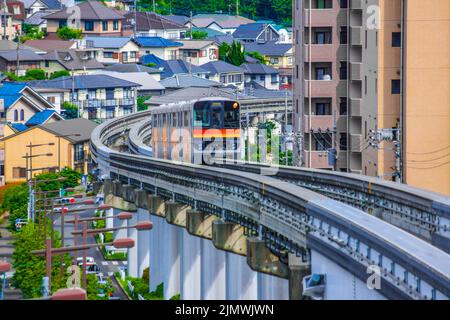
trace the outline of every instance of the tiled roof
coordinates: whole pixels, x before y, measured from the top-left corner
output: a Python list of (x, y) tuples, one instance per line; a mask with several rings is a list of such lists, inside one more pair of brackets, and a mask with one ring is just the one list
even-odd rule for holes
[(9, 123), (9, 124), (13, 129), (16, 132), (21, 132), (27, 130), (28, 128), (27, 126), (21, 123)]
[(278, 74), (279, 72), (280, 71), (272, 67), (259, 63), (246, 63), (240, 66), (245, 69), (245, 73), (248, 74)]
[(112, 36), (87, 36), (83, 38), (86, 42), (86, 46), (89, 48), (120, 48), (126, 45), (131, 39), (130, 37)]
[(38, 26), (45, 22), (46, 20), (41, 17), (43, 17), (50, 14), (52, 12), (48, 11), (36, 11), (38, 12), (34, 12), (32, 15), (25, 19), (25, 23), (35, 26)]
[(181, 25), (185, 25), (186, 23), (190, 21), (190, 18), (186, 16), (182, 15), (169, 15), (164, 17), (172, 21)]
[(105, 74), (117, 78), (124, 80), (132, 81), (141, 85), (136, 90), (141, 91), (156, 90), (161, 91), (166, 88), (162, 85), (149, 74), (145, 72), (130, 72), (122, 73), (124, 72), (106, 71), (98, 71), (97, 74)]
[(246, 24), (255, 22), (256, 21), (240, 16), (237, 17), (233, 15), (221, 14), (198, 14), (193, 17), (193, 24), (198, 27), (207, 27), (214, 22), (223, 28), (237, 28), (242, 24)]
[(219, 60), (220, 61), (212, 61), (202, 65), (200, 67), (210, 72), (210, 74), (229, 73), (235, 73), (237, 72), (242, 73), (245, 71), (241, 68), (233, 65), (223, 61)]
[(161, 71), (157, 69), (142, 65), (133, 63), (122, 64), (118, 63), (118, 64), (111, 65), (105, 68), (105, 71), (112, 71), (124, 73), (141, 72), (145, 72), (151, 74), (157, 73), (161, 73)]
[[(162, 30), (166, 30), (187, 29), (187, 27), (163, 16), (152, 12), (136, 12), (136, 31)], [(132, 23), (135, 18), (135, 12), (133, 11), (125, 14), (126, 20), (123, 27), (126, 28), (132, 28), (134, 27)]]
[(146, 65), (152, 63), (156, 65), (158, 65), (166, 61), (158, 57), (153, 54), (148, 54), (140, 57), (139, 62), (142, 64)]
[(195, 50), (199, 50), (211, 45), (214, 45), (215, 43), (214, 41), (210, 40), (179, 40), (183, 45), (184, 46), (179, 49), (185, 49), (190, 50), (188, 49)]
[[(74, 76), (73, 85), (75, 89), (83, 89), (106, 88), (115, 88), (134, 87), (138, 87), (139, 84), (132, 82), (123, 80), (106, 75), (101, 75), (91, 74), (89, 75), (82, 75)], [(30, 81), (29, 84), (32, 87), (41, 88), (72, 89), (72, 76), (66, 76), (50, 80), (44, 80)]]
[(179, 42), (177, 42), (159, 37), (137, 37), (133, 39), (139, 46), (144, 47), (179, 47), (183, 46), (183, 44)]
[[(73, 135), (69, 137), (65, 138), (73, 143), (77, 143), (86, 141), (90, 140), (91, 133), (96, 128), (97, 124), (91, 121), (84, 118), (78, 118), (69, 120), (57, 121), (45, 124), (41, 126), (44, 129), (52, 132), (58, 135), (65, 135), (63, 136)], [(79, 134), (81, 136), (73, 136), (75, 134)]]
[(25, 42), (25, 44), (31, 47), (47, 52), (54, 50), (67, 50), (71, 48), (75, 43), (75, 41), (59, 40), (51, 40), (43, 39), (41, 40), (29, 40)]
[(256, 52), (254, 51), (261, 53), (262, 55), (273, 56), (284, 56), (288, 51), (292, 49), (293, 45), (291, 44), (280, 44), (273, 41), (269, 41), (267, 42), (262, 44), (256, 43), (244, 43), (245, 51), (250, 52)]
[[(81, 15), (80, 20), (119, 20), (124, 19), (124, 16), (118, 13), (114, 10), (103, 5), (100, 1), (89, 0), (82, 3), (75, 5), (79, 8)], [(72, 14), (69, 10), (64, 9), (43, 17), (48, 20), (61, 19), (65, 19), (69, 18)]]
[(91, 58), (83, 51), (68, 50), (66, 51), (52, 51), (43, 56), (44, 60), (53, 61), (57, 61), (67, 70), (96, 69), (103, 69), (104, 65), (96, 60), (95, 58)]
[(53, 10), (57, 10), (61, 9), (63, 5), (62, 4), (59, 0), (39, 0), (42, 2), (46, 5), (48, 9)]
[(171, 77), (176, 74), (188, 74), (190, 73), (195, 75), (204, 74), (208, 74), (208, 71), (198, 66), (189, 63), (183, 60), (164, 60), (152, 54), (148, 54), (150, 55), (145, 55), (140, 58), (140, 62), (143, 64), (148, 64), (152, 63), (155, 64), (155, 68), (162, 70), (161, 77), (163, 79)]
[(53, 110), (48, 109), (50, 110), (45, 110), (38, 112), (31, 117), (26, 123), (27, 126), (32, 126), (44, 124), (47, 120), (51, 118), (56, 112), (57, 111)]
[[(13, 41), (9, 40), (0, 40), (0, 51), (15, 50), (17, 50), (17, 43)], [(21, 46), (20, 44), (20, 49), (26, 49), (30, 50), (35, 51), (34, 48), (27, 46), (29, 45), (23, 44)]]
[(223, 86), (221, 83), (214, 81), (202, 78), (194, 75), (184, 74), (178, 74), (180, 75), (175, 75), (171, 77), (160, 81), (163, 86), (167, 88), (179, 88), (200, 87), (219, 87)]
[(16, 101), (22, 96), (21, 92), (27, 85), (23, 83), (22, 83), (5, 82), (1, 84), (0, 89), (0, 99), (4, 99), (4, 108), (6, 109), (8, 108)]
[[(19, 60), (22, 61), (41, 61), (43, 60), (42, 56), (41, 56), (37, 54), (33, 51), (28, 49), (19, 49)], [(17, 50), (2, 50), (4, 51), (0, 51), (0, 57), (7, 61), (16, 61), (17, 59)]]
[(261, 23), (250, 23), (252, 24), (248, 24), (240, 25), (233, 34), (234, 39), (255, 39), (264, 31), (267, 26), (267, 24)]

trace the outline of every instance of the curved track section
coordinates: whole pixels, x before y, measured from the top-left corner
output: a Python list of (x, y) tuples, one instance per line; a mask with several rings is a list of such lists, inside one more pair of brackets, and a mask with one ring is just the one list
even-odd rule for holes
[(92, 135), (91, 144), (93, 159), (98, 165), (102, 172), (107, 173), (113, 178), (149, 191), (155, 194), (190, 206), (244, 226), (265, 241), (272, 250), (287, 251), (303, 256), (308, 252), (305, 248), (321, 253), (363, 281), (367, 280), (367, 267), (375, 265), (381, 269), (381, 294), (390, 299), (448, 299), (450, 295), (450, 255), (413, 235), (360, 210), (289, 182), (248, 172), (215, 167), (208, 167), (150, 158), (146, 156), (126, 154), (115, 151), (104, 144), (116, 133), (125, 132), (139, 122), (139, 115), (128, 117), (115, 119), (96, 128)]

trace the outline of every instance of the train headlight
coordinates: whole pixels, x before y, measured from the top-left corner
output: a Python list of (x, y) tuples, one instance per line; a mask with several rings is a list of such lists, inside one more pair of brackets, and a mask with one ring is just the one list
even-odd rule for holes
[(238, 109), (239, 105), (236, 101), (233, 105), (233, 109), (236, 109), (234, 110)]

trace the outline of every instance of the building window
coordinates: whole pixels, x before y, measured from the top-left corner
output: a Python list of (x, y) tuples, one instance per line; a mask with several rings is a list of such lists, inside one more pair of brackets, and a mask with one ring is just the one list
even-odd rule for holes
[(102, 21), (102, 29), (103, 31), (107, 31), (108, 29), (108, 21)]
[(401, 92), (401, 83), (399, 79), (395, 79), (391, 81), (391, 93), (394, 94), (400, 94)]
[(106, 118), (109, 119), (113, 119), (114, 117), (115, 111), (114, 113), (114, 108), (110, 108), (112, 109), (107, 109), (106, 112)]
[(392, 47), (401, 47), (401, 32), (393, 32), (392, 35)]
[(113, 58), (113, 52), (104, 52), (103, 55), (104, 58)]
[(11, 170), (13, 170), (13, 179), (26, 178), (26, 168), (20, 167), (15, 167)]
[(93, 31), (94, 29), (94, 22), (92, 21), (85, 21), (85, 31)]
[(347, 26), (342, 26), (340, 30), (340, 44), (348, 44), (347, 30)]
[(83, 161), (84, 159), (84, 151), (83, 144), (81, 143), (77, 144), (75, 144), (74, 147), (75, 152), (74, 153), (74, 161)]
[(265, 81), (265, 75), (260, 75), (260, 81)]
[(345, 61), (341, 61), (340, 64), (340, 79), (343, 80), (347, 80), (347, 62)]
[(279, 58), (275, 57), (271, 57), (270, 59), (270, 63), (275, 65), (279, 64)]
[(348, 0), (340, 0), (340, 7), (343, 8), (348, 8)]
[(24, 111), (22, 108), (20, 111), (20, 121), (24, 121), (25, 115), (24, 116)]
[(113, 23), (113, 30), (118, 30), (119, 28), (119, 24), (118, 20), (114, 20)]
[(18, 110), (14, 110), (14, 122), (17, 122), (19, 117), (18, 116)]
[(67, 26), (67, 20), (60, 20), (58, 21), (59, 27), (60, 28)]
[(45, 67), (48, 68), (49, 68), (50, 63), (49, 62), (47, 59), (45, 62)]
[(339, 104), (340, 110), (340, 115), (347, 115), (347, 98), (345, 97), (340, 97), (340, 106)]
[(271, 82), (274, 83), (278, 83), (278, 75), (276, 74), (272, 74), (271, 77)]

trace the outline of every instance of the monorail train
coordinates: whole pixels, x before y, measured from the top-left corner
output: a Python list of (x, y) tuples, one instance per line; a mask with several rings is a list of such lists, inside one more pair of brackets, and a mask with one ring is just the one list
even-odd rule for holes
[(163, 159), (199, 164), (212, 164), (218, 161), (222, 162), (226, 159), (230, 161), (241, 159), (241, 149), (240, 106), (238, 102), (220, 97), (209, 97), (196, 100), (175, 104), (156, 107), (151, 111), (152, 123), (152, 143), (153, 157)]

